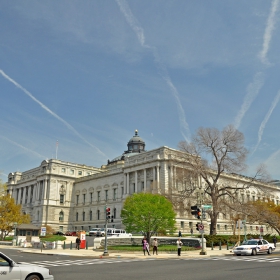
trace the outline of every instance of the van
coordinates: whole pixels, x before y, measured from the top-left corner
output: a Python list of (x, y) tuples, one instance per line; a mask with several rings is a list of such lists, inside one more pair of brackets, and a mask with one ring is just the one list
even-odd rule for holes
[(110, 236), (114, 236), (125, 235), (127, 234), (125, 230), (121, 229), (112, 228), (108, 228), (107, 231), (107, 235)]

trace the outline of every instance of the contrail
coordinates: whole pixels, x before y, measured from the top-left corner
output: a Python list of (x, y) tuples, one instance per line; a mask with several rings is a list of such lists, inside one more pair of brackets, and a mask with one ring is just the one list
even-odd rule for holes
[(263, 132), (265, 128), (266, 124), (268, 121), (274, 109), (278, 103), (280, 98), (280, 90), (279, 90), (275, 98), (272, 103), (270, 108), (261, 124), (258, 133), (258, 141), (252, 153), (253, 154), (255, 152), (259, 145), (261, 141)]
[(0, 136), (0, 138), (1, 138), (13, 144), (14, 145), (15, 145), (29, 152), (30, 152), (40, 158), (46, 159), (46, 157), (34, 151), (19, 144), (3, 136)]
[(247, 112), (251, 105), (254, 100), (258, 94), (264, 83), (264, 76), (262, 72), (259, 72), (255, 74), (253, 82), (249, 84), (246, 91), (247, 91), (246, 95), (245, 95), (243, 103), (236, 117), (234, 122), (234, 126), (238, 129), (245, 114)]
[[(237, 115), (234, 122), (235, 127), (238, 129), (244, 116), (249, 109), (251, 105), (261, 89), (264, 83), (264, 77), (262, 71), (255, 74), (253, 82), (249, 84), (242, 106)], [(264, 65), (268, 66), (269, 64), (266, 56), (268, 52), (270, 45), (272, 34), (276, 20), (275, 15), (278, 8), (279, 0), (273, 0), (271, 3), (270, 13), (268, 17), (264, 34), (263, 39), (263, 46), (261, 51), (258, 56), (260, 60)]]
[(106, 157), (106, 155), (100, 150), (95, 146), (90, 143), (80, 134), (67, 122), (52, 111), (50, 109), (37, 99), (27, 90), (10, 77), (1, 69), (0, 70), (0, 74), (6, 79), (12, 83), (17, 87), (20, 89), (34, 101), (40, 105), (40, 106), (54, 117), (63, 123), (69, 129), (76, 135), (85, 142), (93, 148), (95, 149), (101, 154)]
[(262, 63), (264, 64), (269, 65), (269, 63), (266, 56), (269, 49), (270, 44), (273, 30), (274, 30), (275, 25), (276, 21), (275, 15), (277, 11), (279, 3), (279, 0), (273, 0), (271, 4), (271, 7), (269, 17), (268, 17), (264, 35), (263, 38), (263, 47), (260, 53), (259, 52), (259, 57)]
[(124, 0), (115, 0), (119, 6), (121, 11), (125, 17), (128, 23), (135, 33), (142, 47), (146, 48), (152, 51), (156, 64), (160, 71), (160, 75), (167, 84), (171, 91), (176, 101), (179, 118), (180, 123), (180, 127), (181, 133), (187, 142), (189, 142), (190, 135), (189, 126), (185, 119), (185, 113), (181, 103), (179, 95), (177, 90), (171, 80), (167, 70), (165, 66), (159, 56), (156, 48), (145, 44), (145, 40), (144, 31), (131, 11), (126, 1)]

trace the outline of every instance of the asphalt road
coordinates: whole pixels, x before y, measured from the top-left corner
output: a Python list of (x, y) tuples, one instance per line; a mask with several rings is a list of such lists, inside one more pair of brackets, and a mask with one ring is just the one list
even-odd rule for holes
[(54, 276), (55, 280), (75, 280), (80, 279), (87, 280), (91, 279), (114, 280), (136, 279), (169, 280), (195, 279), (196, 280), (225, 280), (238, 279), (242, 280), (253, 279), (266, 279), (279, 280), (280, 254), (276, 253), (271, 255), (245, 256), (236, 257), (232, 256), (202, 259), (168, 259), (164, 260), (142, 259), (122, 259), (124, 258), (114, 259), (95, 259), (53, 255), (42, 255), (38, 254), (22, 253), (16, 250), (6, 249), (0, 250), (16, 261), (25, 262), (36, 263), (50, 268)]

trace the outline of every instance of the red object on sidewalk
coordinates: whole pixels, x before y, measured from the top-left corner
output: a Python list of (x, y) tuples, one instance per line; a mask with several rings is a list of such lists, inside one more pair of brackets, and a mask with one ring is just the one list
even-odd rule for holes
[(80, 249), (85, 249), (86, 247), (86, 233), (84, 232), (80, 232), (80, 238), (81, 242), (80, 245)]

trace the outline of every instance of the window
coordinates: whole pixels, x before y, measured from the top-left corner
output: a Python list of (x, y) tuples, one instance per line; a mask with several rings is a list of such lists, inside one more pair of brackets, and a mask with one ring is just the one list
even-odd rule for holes
[(184, 228), (184, 221), (181, 221), (180, 223), (180, 227), (183, 228)]
[(76, 221), (78, 221), (78, 216), (79, 216), (77, 211), (76, 214)]
[(61, 170), (62, 173), (65, 173), (66, 171), (65, 167), (64, 169), (63, 167)]
[(105, 190), (105, 201), (109, 200), (108, 199), (108, 190)]
[(79, 195), (76, 195), (76, 204), (80, 203), (79, 202)]
[(117, 193), (117, 189), (113, 189), (113, 199), (116, 200)]
[(133, 191), (135, 194), (136, 191), (136, 187), (134, 182), (133, 184)]
[(100, 210), (97, 210), (97, 220), (100, 220)]
[(250, 201), (250, 195), (247, 195), (247, 201)]
[(227, 225), (224, 226), (225, 230), (227, 230)]
[(217, 229), (220, 230), (220, 226), (221, 225), (217, 224)]
[(121, 187), (121, 193), (123, 197), (124, 194), (124, 187)]
[(63, 204), (64, 202), (64, 194), (60, 194), (60, 203)]
[(85, 205), (86, 198), (86, 194), (83, 194), (83, 202)]
[(82, 171), (78, 171), (78, 175), (82, 175)]
[(88, 177), (90, 175), (92, 174), (89, 172), (87, 172)]
[(70, 171), (70, 175), (74, 175), (74, 170), (72, 168)]
[(100, 191), (98, 191), (97, 194), (97, 201), (100, 201)]
[(59, 221), (63, 221), (64, 219), (64, 212), (62, 211), (60, 211), (59, 216)]
[(93, 193), (91, 191), (90, 196), (90, 203), (94, 202), (93, 201)]
[(28, 188), (26, 188), (25, 197), (25, 204), (27, 204), (28, 200)]
[(89, 216), (90, 220), (92, 220), (92, 211), (90, 209)]
[(253, 195), (252, 200), (255, 201), (255, 196), (254, 197)]
[(116, 208), (114, 208), (113, 213), (113, 218), (116, 218)]
[(244, 194), (241, 194), (241, 200), (243, 204), (244, 202)]
[(144, 190), (144, 182), (141, 182), (141, 188), (143, 192)]
[(85, 212), (83, 212), (82, 217), (83, 221), (85, 221)]

